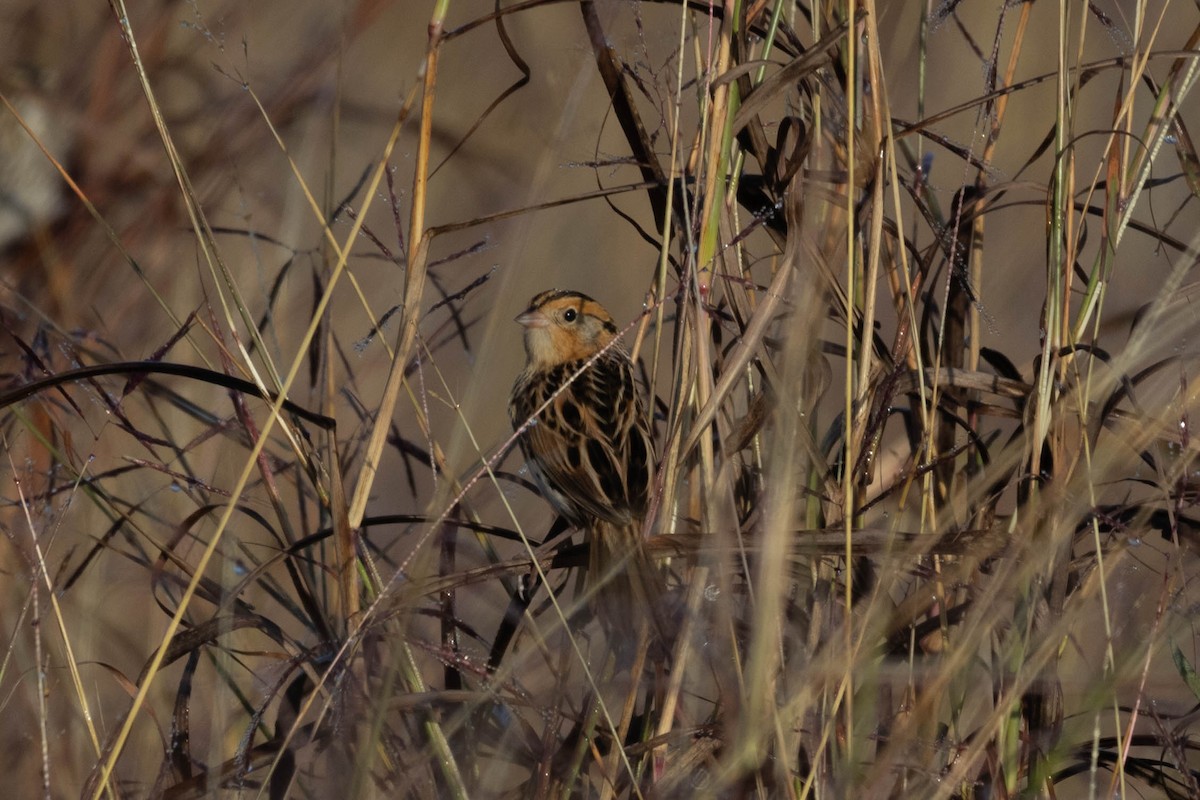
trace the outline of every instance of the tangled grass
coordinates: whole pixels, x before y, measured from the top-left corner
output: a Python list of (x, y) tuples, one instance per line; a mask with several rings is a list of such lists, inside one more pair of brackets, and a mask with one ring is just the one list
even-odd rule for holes
[[(1194, 278), (1200, 164), (1190, 136), (1200, 23), (1178, 4), (1005, 4), (998, 8), (826, 2), (434, 4), (426, 18), (363, 1), (279, 53), (227, 45), (257, 14), (191, 3), (150, 11), (116, 1), (91, 30), (124, 40), (58, 64), (59, 86), (4, 86), (6, 124), (70, 182), (64, 211), (35, 220), (5, 252), (2, 416), (7, 648), (0, 673), (9, 768), (23, 796), (148, 797), (1195, 797), (1200, 775), (1191, 765), (1200, 647), (1192, 622), (1200, 529), (1190, 415), (1196, 404)], [(642, 545), (658, 566), (660, 630), (615, 643), (587, 610), (584, 544), (548, 514), (512, 449), (502, 410), (520, 346), (507, 321), (531, 291), (567, 281), (630, 315), (625, 337), (654, 399), (659, 459), (654, 517)], [(393, 112), (350, 73), (373, 37), (424, 47)], [(32, 123), (26, 102), (89, 101), (70, 154)], [(573, 64), (569, 86), (547, 64)], [(562, 260), (531, 257), (535, 239)]]

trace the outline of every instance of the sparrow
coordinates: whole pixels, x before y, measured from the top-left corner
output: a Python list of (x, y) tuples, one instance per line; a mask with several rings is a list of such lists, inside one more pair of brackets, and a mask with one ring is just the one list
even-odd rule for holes
[(593, 605), (605, 627), (630, 626), (632, 607), (649, 602), (646, 586), (650, 570), (641, 545), (641, 531), (650, 503), (655, 461), (651, 421), (628, 355), (615, 340), (619, 331), (611, 315), (596, 300), (580, 292), (549, 289), (536, 295), (515, 321), (524, 327), (525, 367), (515, 381), (509, 404), (510, 417), (531, 473), (542, 494), (570, 524), (587, 532), (589, 543), (588, 582), (595, 587)]

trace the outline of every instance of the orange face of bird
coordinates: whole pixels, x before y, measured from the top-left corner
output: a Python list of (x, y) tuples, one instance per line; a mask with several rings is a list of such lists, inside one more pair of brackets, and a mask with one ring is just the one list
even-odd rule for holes
[(617, 328), (612, 318), (599, 303), (586, 295), (571, 291), (548, 290), (535, 296), (526, 311), (516, 317), (516, 321), (525, 327), (524, 341), (529, 367), (542, 368), (589, 358), (609, 344), (617, 334)]

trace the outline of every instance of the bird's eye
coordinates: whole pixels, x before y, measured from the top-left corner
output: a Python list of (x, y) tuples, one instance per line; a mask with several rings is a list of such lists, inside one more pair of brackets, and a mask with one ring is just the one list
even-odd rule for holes
[(570, 323), (575, 321), (577, 317), (577, 313), (575, 309), (568, 308), (563, 314), (563, 318), (566, 322)]

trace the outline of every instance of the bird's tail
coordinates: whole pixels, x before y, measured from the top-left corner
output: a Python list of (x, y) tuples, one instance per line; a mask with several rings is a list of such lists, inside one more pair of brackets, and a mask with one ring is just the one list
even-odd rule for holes
[(631, 646), (637, 642), (643, 626), (647, 626), (650, 638), (661, 643), (666, 641), (661, 618), (662, 604), (665, 588), (662, 574), (649, 557), (641, 537), (640, 526), (598, 522), (589, 531), (589, 563), (587, 583), (592, 608), (613, 645), (620, 646), (623, 641)]

